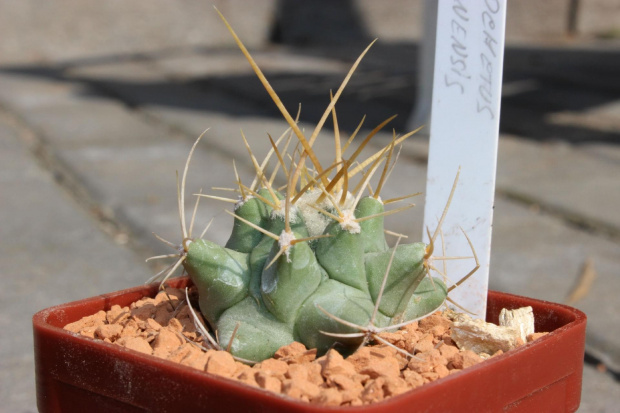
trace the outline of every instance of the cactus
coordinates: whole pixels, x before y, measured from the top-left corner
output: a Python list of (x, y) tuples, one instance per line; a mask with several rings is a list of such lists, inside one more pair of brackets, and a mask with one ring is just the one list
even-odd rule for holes
[[(392, 169), (394, 148), (416, 131), (394, 139), (389, 145), (352, 168), (363, 149), (374, 135), (393, 118), (387, 120), (374, 129), (348, 158), (342, 157), (349, 144), (341, 146), (334, 107), (338, 98), (368, 48), (360, 56), (331, 101), (314, 132), (307, 138), (287, 111), (235, 33), (224, 21), (243, 52), (298, 139), (303, 150), (291, 154), (289, 166), (284, 163), (285, 153), (278, 146), (286, 135), (274, 142), (270, 137), (272, 148), (262, 165), (256, 160), (245, 137), (244, 141), (256, 170), (256, 180), (249, 186), (243, 185), (237, 175), (236, 182), (239, 199), (234, 201), (233, 230), (226, 245), (222, 246), (201, 237), (193, 238), (184, 221), (185, 181), (190, 159), (200, 137), (191, 149), (179, 187), (179, 211), (183, 236), (178, 260), (168, 268), (164, 282), (181, 264), (197, 288), (201, 312), (221, 342), (235, 357), (258, 362), (272, 356), (278, 348), (297, 340), (323, 354), (333, 346), (346, 354), (373, 338), (378, 339), (376, 332), (396, 327), (434, 312), (445, 302), (449, 289), (441, 278), (431, 278), (433, 243), (437, 237), (441, 221), (429, 244), (422, 243), (400, 244), (401, 234), (394, 247), (389, 248), (385, 236), (384, 219), (386, 215), (404, 210), (412, 205), (386, 211), (385, 206), (418, 194), (382, 201), (380, 192)], [(335, 160), (329, 168), (323, 168), (311, 146), (330, 113), (334, 121), (336, 152)], [(277, 190), (272, 183), (279, 167), (285, 172), (287, 184)], [(268, 162), (275, 153), (278, 160), (270, 178), (266, 170)], [(370, 179), (381, 169), (381, 174), (374, 191), (369, 188)], [(362, 174), (355, 188), (349, 188), (349, 182), (358, 174)], [(220, 197), (199, 195), (226, 200)]]

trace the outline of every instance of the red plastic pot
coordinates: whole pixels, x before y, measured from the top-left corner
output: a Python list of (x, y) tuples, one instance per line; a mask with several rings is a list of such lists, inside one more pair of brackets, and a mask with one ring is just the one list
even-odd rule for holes
[[(403, 412), (407, 411), (424, 412), (572, 412), (578, 409), (580, 401), (585, 337), (586, 317), (582, 312), (566, 306), (498, 292), (489, 291), (487, 320), (497, 323), (500, 310), (532, 306), (536, 319), (536, 331), (547, 331), (551, 333), (533, 342), (455, 374), (379, 403), (361, 407), (331, 408), (314, 406), (164, 360), (100, 341), (75, 335), (62, 329), (64, 325), (115, 305), (125, 306), (145, 296), (154, 296), (158, 286), (142, 286), (49, 308), (33, 316), (37, 398), (39, 412), (123, 412), (156, 411), (297, 412)], [(173, 287), (184, 287), (188, 282), (187, 277), (171, 281)]]

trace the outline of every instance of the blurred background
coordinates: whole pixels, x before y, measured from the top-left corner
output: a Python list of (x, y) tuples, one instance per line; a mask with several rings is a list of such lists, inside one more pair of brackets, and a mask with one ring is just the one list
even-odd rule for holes
[[(291, 112), (301, 103), (300, 124), (309, 131), (329, 102), (329, 89), (336, 90), (352, 63), (373, 38), (379, 39), (361, 64), (337, 106), (340, 129), (346, 138), (366, 114), (363, 130), (369, 130), (394, 113), (400, 115), (375, 140), (372, 150), (388, 144), (394, 130), (401, 134), (424, 123), (419, 53), (425, 20), (425, 0), (258, 1), (66, 0), (0, 0), (0, 267), (4, 286), (0, 291), (0, 403), (7, 412), (36, 412), (30, 316), (48, 306), (137, 285), (149, 278), (162, 263), (144, 263), (145, 257), (167, 251), (152, 235), (152, 231), (176, 243), (180, 241), (174, 171), (182, 169), (191, 144), (204, 129), (211, 128), (198, 148), (189, 174), (188, 193), (203, 191), (222, 195), (210, 187), (233, 185), (233, 157), (245, 182), (254, 174), (239, 133), (243, 129), (259, 159), (268, 151), (267, 133), (278, 137), (287, 127), (211, 6), (215, 5), (227, 17)], [(620, 401), (620, 317), (618, 309), (620, 244), (620, 3), (610, 0), (508, 1), (496, 203), (490, 277), (490, 288), (574, 305), (589, 316), (581, 412), (613, 412)], [(425, 131), (405, 143), (386, 192), (385, 198), (424, 190), (428, 144)], [(215, 201), (201, 203), (196, 226), (217, 218), (207, 236), (223, 243), (232, 223), (222, 210), (229, 206)], [(389, 221), (388, 227), (420, 240), (424, 199), (419, 197), (416, 208)], [(329, 161), (333, 135), (329, 121), (316, 145)], [(195, 198), (188, 196), (188, 215)]]

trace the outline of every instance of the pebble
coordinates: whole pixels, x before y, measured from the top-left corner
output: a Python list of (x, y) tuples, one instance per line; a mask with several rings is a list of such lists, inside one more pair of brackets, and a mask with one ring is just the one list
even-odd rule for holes
[(93, 315), (85, 317), (73, 323), (67, 324), (64, 329), (75, 333), (79, 333), (83, 335), (82, 331), (86, 329), (92, 330), (93, 335), (97, 327), (101, 325), (105, 324), (106, 316), (106, 312), (100, 311)]
[(120, 338), (121, 334), (123, 330), (123, 326), (119, 324), (108, 324), (106, 325), (100, 325), (95, 331), (95, 337), (101, 339), (108, 339), (112, 342), (119, 338)]
[(269, 372), (273, 375), (277, 376), (278, 378), (283, 379), (285, 375), (288, 371), (289, 367), (287, 363), (281, 360), (277, 360), (272, 358), (273, 359), (268, 359), (256, 365), (255, 368), (265, 371)]
[(140, 337), (121, 337), (116, 343), (121, 345), (126, 348), (140, 352), (146, 354), (152, 354), (153, 350), (149, 344), (146, 340)]
[(230, 353), (223, 351), (210, 350), (206, 353), (208, 356), (208, 360), (206, 364), (205, 370), (206, 372), (226, 377), (232, 377), (235, 372), (237, 368), (236, 363), (233, 357)]
[(305, 396), (310, 400), (315, 398), (319, 396), (321, 392), (319, 386), (306, 380), (301, 380), (285, 379), (282, 383), (282, 393), (283, 393), (291, 397), (300, 399)]
[(454, 356), (450, 358), (449, 367), (456, 369), (463, 369), (474, 365), (482, 361), (482, 358), (471, 350), (466, 350), (455, 354)]
[(258, 370), (255, 375), (256, 382), (261, 388), (278, 393), (280, 393), (282, 389), (282, 385), (281, 381), (267, 372)]
[(327, 354), (316, 361), (322, 366), (321, 374), (327, 379), (332, 375), (347, 375), (351, 376), (357, 373), (356, 369), (352, 363), (344, 359), (342, 355), (335, 350), (331, 349), (326, 353)]
[(166, 327), (161, 329), (155, 337), (152, 343), (152, 347), (155, 355), (162, 358), (167, 358), (170, 353), (177, 348), (183, 344), (183, 342), (176, 332)]

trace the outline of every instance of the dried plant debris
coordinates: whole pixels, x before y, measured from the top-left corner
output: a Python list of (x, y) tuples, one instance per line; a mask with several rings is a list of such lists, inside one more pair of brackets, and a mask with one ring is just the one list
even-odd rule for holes
[[(472, 320), (468, 317), (451, 311), (437, 312), (428, 317), (405, 326), (398, 331), (378, 333), (380, 340), (390, 345), (376, 341), (345, 358), (334, 349), (317, 358), (317, 349), (308, 349), (301, 343), (295, 342), (280, 348), (273, 357), (251, 366), (237, 360), (228, 352), (215, 349), (197, 329), (191, 307), (187, 305), (185, 290), (167, 288), (154, 298), (144, 298), (126, 307), (114, 306), (108, 311), (102, 311), (65, 326), (66, 330), (91, 338), (101, 340), (227, 378), (313, 404), (333, 406), (354, 406), (377, 402), (455, 373), (508, 350), (510, 346), (497, 347), (502, 342), (496, 332), (501, 331), (512, 338), (504, 340), (519, 345), (538, 337), (541, 333), (530, 333), (531, 308), (506, 311), (502, 315), (505, 325), (495, 326)], [(496, 347), (485, 346), (469, 348), (456, 346), (463, 331), (482, 332)], [(188, 295), (193, 306), (198, 299), (195, 289)], [(521, 333), (528, 335), (523, 340)]]
[(534, 333), (534, 316), (532, 306), (525, 307), (513, 310), (502, 309), (499, 316), (499, 326), (510, 328), (516, 330), (522, 342), (527, 342), (527, 336)]
[(534, 317), (532, 307), (524, 307), (519, 309), (512, 310), (502, 309), (499, 318), (500, 324), (496, 325), (479, 319), (473, 319), (465, 314), (452, 314), (453, 324), (450, 336), (460, 349), (469, 350), (486, 357), (499, 351), (506, 352), (547, 333), (534, 333)]
[(576, 280), (575, 284), (572, 288), (566, 299), (563, 301), (568, 305), (573, 305), (588, 295), (597, 276), (596, 267), (595, 269), (594, 260), (590, 257), (588, 257), (583, 265), (580, 273)]

